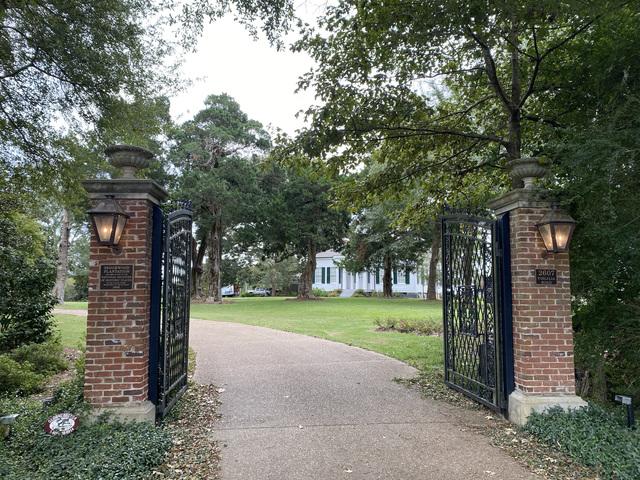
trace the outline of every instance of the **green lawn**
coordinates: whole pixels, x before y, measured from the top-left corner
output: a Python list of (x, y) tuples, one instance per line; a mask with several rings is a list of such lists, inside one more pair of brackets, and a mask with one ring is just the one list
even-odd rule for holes
[(70, 310), (88, 309), (87, 308), (87, 304), (86, 300), (81, 302), (66, 302), (63, 304), (57, 306), (56, 308)]
[(78, 348), (78, 346), (83, 344), (85, 340), (86, 330), (86, 322), (85, 318), (76, 315), (56, 314), (55, 317), (57, 324), (57, 329), (61, 335), (63, 346), (73, 348)]
[[(376, 331), (375, 319), (390, 317), (409, 319), (428, 319), (440, 325), (442, 314), (440, 302), (427, 302), (414, 299), (348, 298), (326, 298), (321, 300), (302, 302), (279, 298), (237, 298), (221, 305), (201, 304), (192, 304), (191, 317), (209, 320), (226, 321), (260, 326), (328, 339), (378, 352), (398, 359), (422, 369), (441, 366), (442, 362), (442, 338), (401, 333)], [(86, 302), (68, 302), (59, 308), (72, 309), (86, 309)], [(66, 320), (60, 325), (66, 344), (67, 330), (78, 325)], [(70, 331), (69, 336), (78, 334)]]

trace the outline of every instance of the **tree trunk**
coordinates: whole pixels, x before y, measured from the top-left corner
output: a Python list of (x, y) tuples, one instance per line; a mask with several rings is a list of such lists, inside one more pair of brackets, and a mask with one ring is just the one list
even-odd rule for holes
[(222, 302), (221, 289), (221, 273), (222, 251), (222, 225), (219, 212), (216, 213), (211, 232), (210, 240), (209, 259), (210, 282), (209, 289), (209, 296), (213, 302), (218, 303)]
[(207, 245), (208, 235), (205, 234), (204, 238), (201, 241), (199, 247), (195, 239), (193, 241), (194, 245), (193, 252), (194, 254), (192, 272), (192, 295), (194, 298), (198, 298), (202, 297), (202, 289), (201, 284), (203, 269), (203, 261)]
[(53, 293), (58, 300), (58, 303), (64, 303), (65, 290), (65, 286), (67, 278), (69, 246), (70, 226), (70, 221), (68, 209), (63, 208), (63, 214), (61, 228), (61, 236), (58, 251), (58, 256), (56, 278), (55, 284), (53, 289)]
[(393, 297), (392, 286), (392, 260), (390, 254), (385, 254), (383, 261), (383, 293), (384, 297), (389, 298)]
[(307, 261), (301, 274), (298, 286), (298, 293), (297, 298), (300, 300), (308, 300), (314, 297), (312, 289), (313, 281), (313, 277), (316, 267), (316, 247), (314, 242), (310, 240), (308, 243), (307, 256)]
[(437, 266), (440, 258), (441, 240), (441, 227), (440, 222), (436, 222), (436, 226), (434, 230), (431, 248), (431, 256), (429, 264), (427, 292), (426, 300), (437, 300), (437, 295), (436, 289), (437, 281)]

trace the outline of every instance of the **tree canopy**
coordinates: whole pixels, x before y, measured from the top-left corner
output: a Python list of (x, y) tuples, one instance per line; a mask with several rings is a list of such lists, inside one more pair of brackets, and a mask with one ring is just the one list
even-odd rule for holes
[(344, 172), (362, 162), (369, 163), (371, 147), (392, 142), (408, 152), (398, 160), (388, 156), (387, 182), (442, 172), (459, 178), (477, 170), (502, 170), (507, 161), (526, 156), (543, 154), (550, 130), (558, 127), (576, 106), (566, 113), (562, 96), (576, 87), (558, 75), (558, 65), (567, 60), (567, 49), (576, 39), (586, 37), (592, 41), (596, 25), (613, 17), (632, 14), (634, 2), (508, 2), (456, 1), (394, 2), (367, 2), (343, 0), (329, 8), (316, 29), (307, 26), (295, 48), (309, 53), (316, 61), (316, 67), (300, 79), (300, 88), (314, 87), (319, 103), (306, 111), (311, 124), (299, 137), (296, 146), (315, 156), (324, 156), (335, 169)]
[(267, 256), (276, 256), (282, 259), (293, 256), (298, 257), (304, 263), (298, 286), (298, 298), (305, 299), (313, 296), (311, 287), (316, 264), (316, 254), (321, 251), (332, 249), (339, 250), (345, 239), (349, 222), (349, 216), (346, 211), (333, 206), (331, 181), (321, 174), (308, 169), (286, 168), (275, 166), (263, 174), (260, 182), (264, 200), (264, 207), (255, 227), (256, 233), (263, 250)]
[(225, 94), (207, 96), (204, 108), (191, 119), (175, 129), (172, 135), (173, 147), (169, 155), (179, 172), (177, 180), (178, 195), (192, 201), (194, 209), (194, 219), (198, 227), (199, 245), (194, 250), (196, 257), (193, 274), (194, 284), (194, 293), (198, 293), (199, 286), (198, 282), (205, 253), (207, 253), (210, 279), (209, 297), (221, 301), (221, 269), (224, 237), (235, 227), (251, 220), (260, 201), (257, 183), (257, 162), (260, 155), (265, 154), (270, 145), (270, 138), (259, 122), (249, 119), (235, 100)]

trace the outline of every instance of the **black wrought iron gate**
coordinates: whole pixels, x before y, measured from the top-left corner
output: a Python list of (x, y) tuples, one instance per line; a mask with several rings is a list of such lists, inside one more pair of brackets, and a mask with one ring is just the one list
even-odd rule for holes
[(192, 212), (189, 203), (181, 203), (178, 208), (165, 215), (158, 207), (154, 212), (154, 226), (161, 225), (159, 229), (154, 228), (154, 239), (159, 238), (154, 244), (154, 260), (152, 268), (152, 295), (150, 363), (150, 399), (156, 403), (159, 417), (165, 416), (185, 391), (187, 386), (191, 272), (192, 252)]
[(507, 396), (513, 389), (513, 366), (511, 344), (511, 307), (508, 229), (508, 216), (504, 215), (497, 220), (487, 215), (476, 215), (465, 212), (448, 211), (442, 218), (443, 300), (445, 362), (445, 383), (477, 401), (497, 411), (504, 411), (507, 407)]

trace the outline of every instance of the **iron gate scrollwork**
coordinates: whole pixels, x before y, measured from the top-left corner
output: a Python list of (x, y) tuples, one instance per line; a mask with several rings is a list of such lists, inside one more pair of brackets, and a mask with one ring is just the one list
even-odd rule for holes
[(506, 408), (507, 385), (505, 372), (506, 360), (503, 338), (507, 329), (503, 321), (499, 293), (502, 286), (500, 279), (503, 267), (498, 258), (502, 251), (499, 244), (498, 222), (487, 215), (474, 215), (467, 212), (447, 211), (442, 219), (443, 302), (445, 361), (445, 384), (495, 410), (501, 411)]
[(162, 244), (161, 289), (159, 296), (160, 312), (157, 339), (157, 394), (156, 403), (159, 417), (165, 416), (186, 390), (187, 386), (191, 272), (192, 252), (192, 210), (189, 202), (180, 202), (179, 207), (164, 216), (162, 232)]

